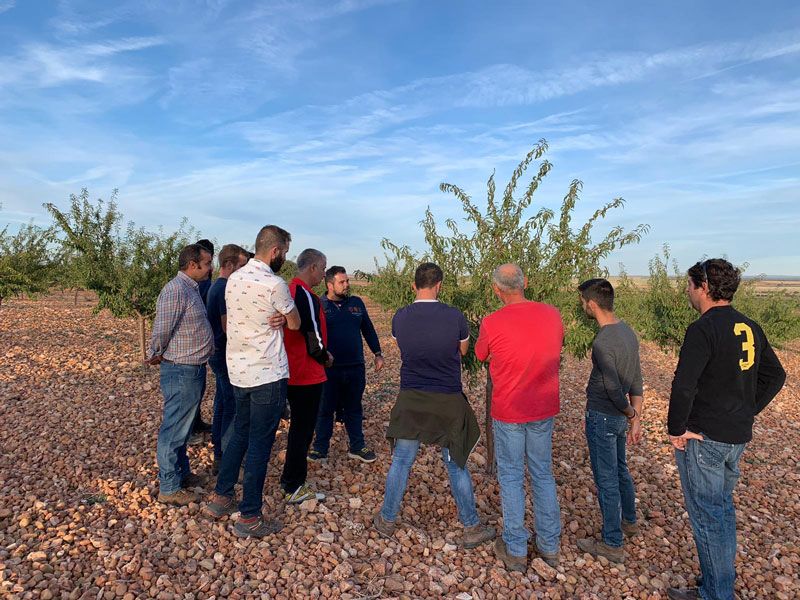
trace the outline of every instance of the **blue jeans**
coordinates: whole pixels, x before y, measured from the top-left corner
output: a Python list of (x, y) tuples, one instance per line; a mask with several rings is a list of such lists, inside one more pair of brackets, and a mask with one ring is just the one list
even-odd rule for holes
[(216, 383), (216, 389), (214, 398), (212, 427), (211, 436), (215, 458), (220, 459), (232, 432), (229, 430), (236, 412), (236, 400), (233, 389), (229, 379), (225, 356), (219, 357), (215, 355), (208, 362), (214, 374)]
[(362, 398), (366, 383), (365, 366), (361, 365), (326, 369), (327, 380), (324, 385), (321, 403), (316, 425), (315, 437), (313, 445), (314, 449), (324, 455), (328, 453), (330, 440), (333, 432), (334, 418), (335, 411), (340, 408), (343, 416), (344, 424), (348, 434), (350, 452), (355, 453), (364, 448)]
[(527, 555), (527, 542), (530, 535), (524, 524), (525, 518), (525, 469), (526, 465), (531, 478), (537, 547), (542, 553), (553, 554), (559, 553), (561, 528), (560, 511), (552, 469), (552, 437), (554, 417), (542, 420), (525, 423), (507, 423), (493, 419), (495, 452), (501, 495), (504, 528), (502, 536), (510, 555), (521, 557)]
[(684, 451), (675, 451), (676, 462), (680, 476), (686, 507), (692, 527), (702, 574), (702, 583), (698, 591), (700, 596), (707, 600), (732, 600), (734, 596), (736, 541), (736, 519), (733, 498), (733, 491), (739, 476), (738, 464), (746, 444), (730, 444), (713, 441), (704, 436), (704, 441), (688, 440)]
[(275, 382), (251, 388), (241, 388), (233, 386), (236, 403), (236, 412), (233, 425), (233, 433), (223, 455), (215, 490), (218, 495), (233, 497), (235, 485), (238, 479), (240, 468), (246, 453), (243, 482), (243, 494), (239, 509), (243, 517), (260, 515), (262, 507), (263, 491), (267, 467), (279, 422), (286, 403), (287, 378)]
[[(392, 462), (387, 477), (384, 502), (381, 511), (383, 518), (392, 523), (396, 520), (406, 490), (409, 474), (416, 457), (420, 444), (419, 440), (396, 439)], [(462, 469), (450, 459), (448, 448), (442, 448), (442, 457), (447, 469), (451, 488), (451, 492), (456, 504), (460, 522), (466, 527), (476, 526), (480, 522), (476, 509), (472, 482), (470, 474), (466, 467)]]
[(181, 486), (182, 479), (190, 473), (189, 460), (186, 452), (187, 442), (202, 395), (206, 374), (206, 365), (185, 365), (165, 361), (160, 363), (160, 385), (164, 399), (163, 418), (158, 434), (157, 449), (157, 459), (159, 471), (159, 489), (161, 494), (171, 494), (177, 492)]
[(623, 546), (622, 518), (631, 523), (636, 522), (635, 493), (633, 482), (626, 463), (626, 443), (628, 424), (625, 415), (611, 415), (589, 409), (585, 418), (585, 430), (589, 451), (591, 466), (603, 521), (602, 530), (602, 539), (609, 546), (618, 548)]

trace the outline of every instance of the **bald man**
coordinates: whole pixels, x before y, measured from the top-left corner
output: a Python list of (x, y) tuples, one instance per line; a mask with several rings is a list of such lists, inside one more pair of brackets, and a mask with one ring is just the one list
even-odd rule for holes
[(527, 571), (527, 541), (530, 535), (525, 526), (525, 468), (527, 464), (533, 490), (536, 537), (536, 547), (540, 556), (553, 567), (558, 565), (561, 533), (560, 511), (552, 469), (552, 435), (555, 415), (559, 413), (559, 367), (564, 331), (559, 311), (553, 306), (527, 300), (524, 293), (527, 282), (519, 266), (507, 263), (496, 268), (493, 274), (493, 291), (503, 304), (502, 308), (483, 319), (474, 352), (479, 360), (488, 361), (493, 387), (491, 414), (493, 421), (495, 452), (502, 500), (504, 531), (495, 541), (495, 553), (509, 571)]

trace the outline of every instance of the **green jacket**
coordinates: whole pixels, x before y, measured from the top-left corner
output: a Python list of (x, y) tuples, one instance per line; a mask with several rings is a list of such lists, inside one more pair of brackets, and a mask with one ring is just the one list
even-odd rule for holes
[(403, 439), (418, 440), (423, 443), (448, 449), (451, 459), (461, 468), (465, 467), (469, 454), (473, 451), (480, 437), (480, 430), (476, 416), (464, 393), (443, 393), (409, 389), (401, 389), (391, 413), (389, 427), (386, 435), (390, 440)]

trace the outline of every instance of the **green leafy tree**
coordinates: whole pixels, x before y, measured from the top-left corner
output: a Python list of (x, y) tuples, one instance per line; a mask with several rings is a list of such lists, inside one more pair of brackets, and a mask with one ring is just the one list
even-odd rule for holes
[(63, 242), (67, 250), (76, 252), (76, 278), (84, 288), (97, 292), (98, 300), (95, 313), (107, 308), (116, 318), (134, 317), (137, 323), (140, 357), (145, 358), (147, 346), (146, 325), (154, 316), (157, 298), (162, 288), (178, 272), (178, 257), (181, 249), (198, 235), (184, 220), (177, 231), (166, 235), (162, 230), (152, 233), (129, 222), (124, 237), (119, 234), (122, 216), (116, 208), (116, 191), (108, 205), (99, 199), (94, 205), (88, 199), (88, 192), (84, 189), (79, 196), (72, 195), (70, 210), (63, 212), (52, 204), (46, 205), (65, 237)]
[[(455, 196), (461, 204), (465, 219), (472, 227), (464, 232), (452, 218), (445, 222), (446, 232), (441, 232), (429, 207), (421, 223), (428, 248), (422, 255), (416, 255), (408, 247), (396, 245), (385, 238), (382, 242), (386, 260), (384, 265), (376, 265), (377, 273), (368, 289), (374, 299), (387, 308), (396, 309), (414, 299), (410, 287), (416, 265), (423, 260), (430, 260), (440, 265), (445, 273), (441, 298), (464, 312), (472, 326), (472, 337), (476, 336), (483, 316), (500, 306), (491, 288), (491, 274), (496, 266), (509, 262), (517, 263), (528, 278), (526, 296), (530, 299), (551, 303), (561, 309), (567, 331), (566, 346), (575, 355), (584, 356), (590, 346), (594, 331), (580, 309), (575, 289), (579, 280), (608, 274), (600, 263), (617, 249), (638, 242), (648, 230), (648, 225), (639, 225), (629, 231), (620, 226), (614, 226), (596, 241), (595, 226), (602, 222), (610, 211), (624, 206), (624, 200), (618, 197), (597, 209), (587, 221), (578, 227), (573, 226), (574, 211), (583, 185), (578, 179), (572, 182), (558, 213), (543, 206), (531, 214), (534, 195), (553, 165), (544, 159), (520, 196), (517, 188), (531, 163), (542, 158), (548, 147), (545, 140), (541, 140), (516, 167), (502, 195), (498, 197), (494, 174), (488, 180), (486, 205), (482, 210), (463, 189), (449, 183), (442, 183), (440, 189)], [(474, 355), (470, 354), (464, 364), (471, 373), (477, 369)]]
[(54, 282), (57, 262), (53, 258), (53, 250), (54, 232), (52, 228), (42, 228), (29, 223), (20, 227), (16, 234), (8, 234), (8, 225), (0, 231), (0, 306), (4, 298), (26, 295), (31, 296), (46, 292)]

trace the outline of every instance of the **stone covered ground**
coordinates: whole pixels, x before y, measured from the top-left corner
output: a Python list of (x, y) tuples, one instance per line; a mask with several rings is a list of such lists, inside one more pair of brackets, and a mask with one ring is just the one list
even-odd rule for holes
[[(556, 572), (536, 559), (525, 574), (508, 573), (494, 557), (490, 544), (466, 552), (454, 547), (460, 530), (442, 462), (434, 449), (423, 449), (412, 473), (402, 515), (404, 524), (390, 541), (370, 530), (371, 516), (380, 503), (390, 455), (383, 434), (398, 385), (399, 355), (389, 336), (388, 317), (370, 303), (387, 357), (387, 369), (377, 375), (369, 371), (365, 405), (367, 439), (379, 453), (379, 461), (368, 466), (347, 458), (344, 431), (337, 426), (328, 465), (311, 465), (310, 482), (328, 495), (326, 502), (291, 508), (282, 504), (277, 479), (285, 445), (285, 423), (280, 430), (265, 489), (266, 511), (282, 516), (285, 530), (262, 540), (240, 540), (231, 533), (232, 521), (210, 522), (200, 514), (199, 507), (169, 508), (156, 503), (155, 440), (162, 410), (157, 368), (144, 372), (136, 360), (135, 323), (91, 314), (92, 299), (83, 296), (75, 307), (70, 294), (37, 301), (10, 300), (0, 308), (0, 595), (6, 598), (426, 598), (665, 598), (665, 587), (693, 581), (696, 558), (665, 427), (666, 405), (675, 358), (643, 343), (642, 355), (646, 386), (646, 440), (631, 450), (629, 460), (637, 487), (642, 533), (626, 546), (627, 558), (624, 568), (579, 553), (574, 542), (600, 528), (583, 431), (583, 390), (590, 365), (568, 358), (562, 373), (562, 409), (554, 435), (554, 464), (563, 515), (562, 563)], [(799, 345), (778, 352), (790, 375), (785, 389), (756, 423), (755, 438), (743, 458), (737, 498), (739, 530), (738, 593), (742, 598), (800, 598), (800, 466), (798, 454), (800, 435)], [(487, 450), (481, 445), (471, 459), (479, 512), (500, 529), (499, 487), (485, 472)], [(191, 460), (198, 473), (209, 473), (212, 454), (208, 444), (191, 447)], [(483, 397), (478, 388), (469, 394), (482, 422)], [(210, 420), (212, 384), (202, 410)]]

